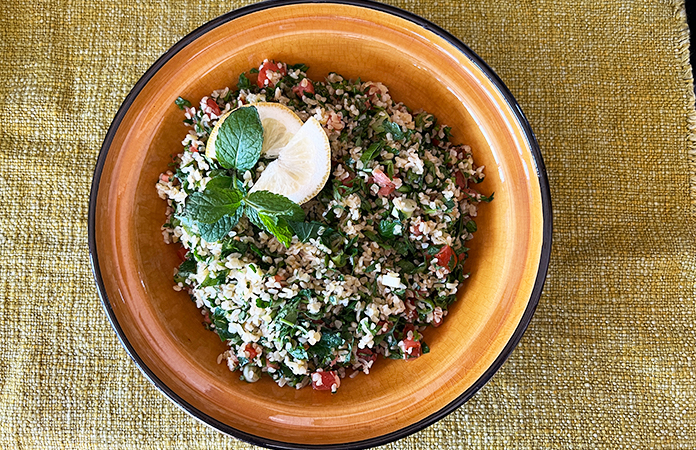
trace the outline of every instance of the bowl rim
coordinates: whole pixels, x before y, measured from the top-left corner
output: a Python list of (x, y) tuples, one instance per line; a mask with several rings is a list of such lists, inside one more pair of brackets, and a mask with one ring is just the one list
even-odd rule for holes
[[(506, 85), (485, 61), (454, 35), (430, 21), (403, 9), (371, 0), (267, 0), (230, 11), (205, 23), (182, 38), (154, 62), (136, 83), (120, 106), (108, 130), (99, 152), (90, 189), (88, 219), (88, 242), (90, 263), (100, 299), (108, 319), (120, 342), (143, 375), (163, 394), (177, 406), (199, 421), (223, 433), (249, 443), (275, 449), (324, 449), (357, 450), (388, 444), (417, 432), (437, 422), (464, 404), (493, 377), (510, 355), (521, 339), (533, 316), (540, 299), (549, 266), (552, 242), (552, 209), (550, 191), (546, 170), (538, 143), (526, 116)], [(279, 441), (241, 431), (217, 420), (192, 406), (173, 391), (146, 365), (126, 336), (118, 321), (107, 295), (99, 264), (96, 241), (96, 206), (101, 176), (113, 139), (125, 115), (146, 84), (171, 58), (189, 44), (213, 29), (243, 16), (272, 8), (304, 4), (332, 4), (330, 3), (371, 9), (409, 21), (442, 38), (470, 59), (493, 84), (497, 87), (518, 121), (530, 149), (540, 190), (543, 225), (541, 250), (538, 269), (529, 301), (517, 327), (499, 355), (483, 374), (463, 393), (433, 414), (403, 428), (374, 438), (330, 445), (300, 444)]]

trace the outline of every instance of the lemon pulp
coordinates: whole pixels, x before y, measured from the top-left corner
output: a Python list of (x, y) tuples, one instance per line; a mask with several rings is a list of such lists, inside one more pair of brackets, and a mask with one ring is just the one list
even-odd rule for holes
[(249, 192), (265, 190), (282, 195), (299, 204), (305, 203), (319, 193), (327, 181), (330, 174), (331, 164), (331, 151), (328, 138), (321, 125), (314, 117), (310, 117), (286, 145), (278, 149), (278, 156), (276, 160), (270, 162)]

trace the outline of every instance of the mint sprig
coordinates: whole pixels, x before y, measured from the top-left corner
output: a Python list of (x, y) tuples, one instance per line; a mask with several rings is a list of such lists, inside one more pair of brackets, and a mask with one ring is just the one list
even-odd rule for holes
[(187, 214), (198, 222), (206, 224), (213, 224), (226, 215), (234, 215), (237, 209), (241, 206), (243, 195), (240, 190), (232, 189), (225, 189), (217, 187), (208, 187), (202, 192), (196, 192), (190, 195), (187, 200), (186, 205)]
[(225, 237), (244, 215), (256, 226), (272, 234), (285, 246), (289, 246), (296, 232), (287, 222), (298, 223), (304, 221), (305, 215), (301, 207), (287, 197), (267, 191), (256, 191), (247, 194), (237, 178), (237, 171), (242, 172), (253, 168), (259, 159), (263, 141), (263, 130), (257, 109), (251, 105), (233, 111), (220, 126), (215, 144), (215, 155), (222, 168), (230, 170), (232, 176), (220, 175), (213, 177), (202, 192), (196, 192), (188, 196), (184, 210), (184, 219), (190, 223), (196, 223), (203, 239), (209, 242), (215, 242)]
[[(254, 225), (272, 234), (286, 247), (290, 245), (295, 232), (288, 224), (288, 220), (295, 222), (300, 222), (304, 220), (305, 214), (301, 207), (286, 197), (266, 191), (256, 191), (246, 195), (241, 191), (231, 186), (227, 180), (217, 180), (230, 177), (217, 177), (209, 182), (204, 191), (191, 194), (187, 199), (184, 214), (187, 219), (197, 223), (202, 237), (208, 242), (213, 242), (221, 239), (230, 232), (242, 216), (246, 215)], [(229, 185), (227, 189), (220, 186)]]
[(250, 106), (236, 109), (226, 118), (219, 128), (215, 145), (215, 154), (221, 166), (227, 169), (234, 169), (243, 172), (254, 167), (260, 156), (263, 140), (263, 130), (257, 107)]

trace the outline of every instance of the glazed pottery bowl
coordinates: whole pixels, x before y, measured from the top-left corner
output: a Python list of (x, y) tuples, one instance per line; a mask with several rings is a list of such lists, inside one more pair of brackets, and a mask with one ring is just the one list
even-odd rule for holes
[[(231, 12), (201, 27), (179, 42), (150, 68), (126, 99), (109, 130), (99, 156), (90, 198), (89, 239), (93, 270), (105, 310), (122, 343), (144, 374), (169, 398), (193, 416), (223, 432), (260, 445), (279, 448), (362, 448), (390, 442), (426, 427), (463, 404), (494, 374), (516, 345), (529, 322), (539, 298), (548, 263), (551, 234), (551, 214), (548, 187), (541, 156), (529, 126), (515, 100), (492, 70), (462, 43), (442, 29), (418, 17), (386, 5), (362, 1), (334, 2), (283, 1), (257, 4)], [(196, 100), (216, 89), (236, 85), (236, 75), (259, 65), (265, 58), (309, 65), (309, 77), (320, 80), (333, 70), (347, 78), (380, 81), (389, 86), (392, 97), (414, 109), (424, 108), (453, 128), (453, 142), (471, 145), (476, 162), (487, 167), (482, 192), (495, 194), (494, 201), (481, 207), (465, 270), (471, 273), (442, 327), (425, 331), (430, 353), (411, 361), (382, 360), (370, 374), (345, 380), (337, 394), (305, 389), (280, 388), (268, 377), (249, 385), (216, 360), (227, 347), (201, 325), (201, 315), (186, 293), (173, 291), (172, 272), (179, 262), (175, 246), (164, 245), (160, 229), (167, 207), (154, 190), (159, 174), (167, 169), (171, 154), (179, 153), (186, 131), (180, 110), (173, 103), (178, 96)]]

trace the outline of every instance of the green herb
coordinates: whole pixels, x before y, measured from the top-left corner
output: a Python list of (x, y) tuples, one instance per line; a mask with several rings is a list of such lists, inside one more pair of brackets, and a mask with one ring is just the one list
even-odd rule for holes
[(403, 273), (408, 274), (412, 274), (414, 273), (416, 269), (416, 265), (414, 264), (410, 261), (406, 259), (402, 259), (398, 261), (397, 261), (396, 265), (401, 268)]
[(306, 360), (308, 357), (307, 351), (303, 348), (301, 347), (297, 347), (299, 348), (294, 348), (288, 351), (289, 354), (298, 359)]
[(202, 192), (195, 192), (188, 197), (185, 208), (186, 214), (198, 222), (209, 224), (213, 224), (226, 215), (233, 216), (240, 206), (244, 196), (237, 190), (231, 190), (212, 187)]
[(302, 72), (308, 72), (306, 71), (310, 68), (307, 65), (302, 63), (297, 63), (299, 64), (290, 65), (286, 66), (289, 68), (287, 69), (295, 70), (299, 70)]
[(313, 222), (304, 222), (289, 220), (287, 220), (287, 223), (301, 242), (306, 243), (311, 239), (318, 239), (322, 230), (326, 233), (330, 229), (320, 222), (311, 221)]
[(291, 244), (293, 233), (292, 231), (283, 217), (281, 217), (259, 214), (259, 217), (264, 229), (273, 234), (277, 240), (288, 248)]
[(241, 73), (239, 76), (238, 81), (237, 88), (241, 90), (242, 89), (247, 89), (251, 88), (251, 83), (249, 79), (245, 74), (246, 73)]
[(386, 174), (388, 175), (390, 179), (393, 179), (394, 177), (394, 165), (393, 161), (385, 161), (384, 164), (386, 170)]
[(360, 160), (363, 164), (364, 167), (367, 166), (367, 163), (375, 158), (375, 156), (380, 154), (381, 151), (384, 146), (384, 142), (380, 141), (372, 144), (365, 150), (363, 152), (360, 158)]
[(229, 323), (225, 317), (225, 312), (221, 308), (217, 308), (213, 311), (209, 312), (209, 317), (211, 321), (215, 328), (216, 333), (217, 333), (222, 341), (226, 341), (231, 340), (239, 336), (228, 331)]
[(382, 124), (385, 132), (391, 133), (394, 140), (401, 140), (405, 138), (410, 135), (410, 131), (404, 132), (402, 131), (401, 126), (395, 123), (388, 120), (386, 120)]
[(394, 220), (385, 220), (380, 221), (378, 229), (380, 235), (385, 238), (390, 239), (402, 234), (402, 225), (400, 221)]
[[(218, 175), (213, 177), (206, 185), (206, 190), (211, 188), (226, 189), (234, 189), (236, 182), (235, 183), (236, 177), (231, 177), (220, 175)], [(211, 176), (213, 176), (212, 173), (211, 171)]]
[(473, 233), (477, 231), (477, 227), (476, 223), (472, 220), (469, 220), (465, 225), (466, 228), (468, 232)]
[(321, 338), (314, 346), (310, 347), (314, 354), (319, 360), (321, 365), (328, 365), (334, 358), (334, 354), (338, 348), (345, 342), (339, 331), (329, 332), (331, 331), (323, 331)]
[(191, 107), (192, 105), (189, 101), (181, 97), (177, 97), (177, 98), (174, 103), (177, 106), (182, 110), (186, 107)]
[(254, 167), (260, 156), (263, 140), (263, 130), (257, 109), (252, 106), (237, 109), (232, 112), (220, 126), (215, 143), (215, 154), (221, 166), (227, 169), (235, 169), (242, 172)]

